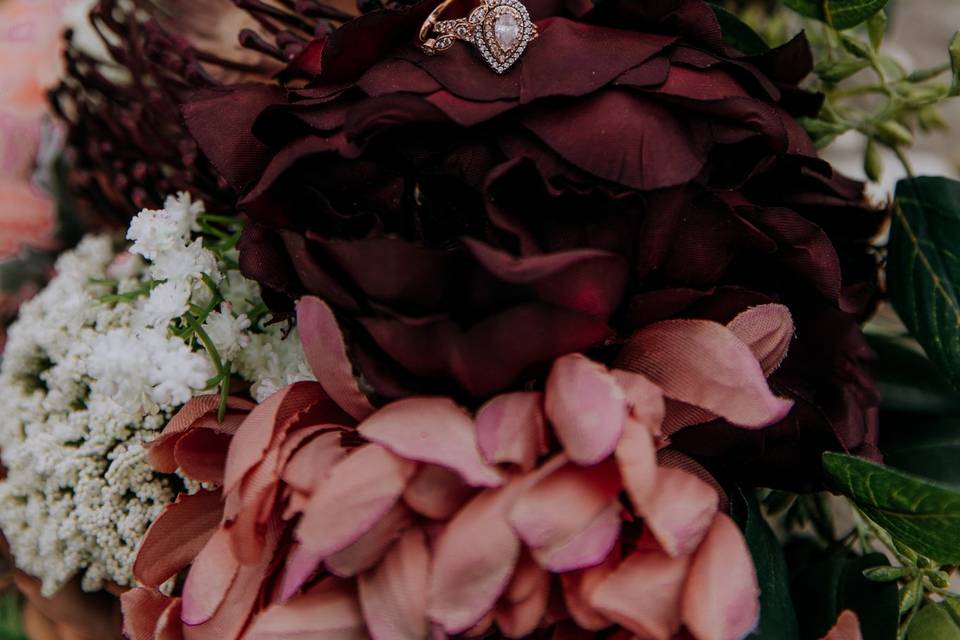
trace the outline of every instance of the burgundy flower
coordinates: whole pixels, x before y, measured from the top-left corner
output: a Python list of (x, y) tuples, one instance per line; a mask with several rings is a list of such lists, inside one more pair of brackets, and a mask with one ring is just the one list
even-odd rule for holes
[(438, 56), (427, 57), (414, 46), (417, 29), (434, 2), (364, 15), (306, 46), (282, 74), (288, 85), (242, 83), (198, 94), (182, 107), (187, 126), (205, 154), (241, 197), (240, 207), (252, 220), (240, 245), (243, 272), (262, 283), (274, 309), (289, 312), (304, 293), (323, 297), (348, 335), (348, 350), (364, 387), (377, 402), (428, 391), (479, 399), (542, 377), (548, 364), (561, 354), (589, 350), (610, 362), (636, 330), (654, 321), (684, 316), (726, 322), (750, 306), (774, 302), (788, 305), (798, 322), (797, 345), (772, 384), (799, 405), (786, 422), (763, 434), (744, 435), (719, 419), (677, 441), (724, 467), (743, 469), (742, 460), (762, 454), (766, 463), (749, 466), (756, 479), (818, 469), (819, 451), (833, 446), (870, 455), (874, 439), (866, 417), (877, 396), (863, 365), (870, 355), (856, 324), (875, 296), (877, 266), (867, 244), (884, 217), (864, 204), (861, 185), (837, 175), (817, 155), (794, 116), (815, 113), (819, 101), (796, 87), (812, 63), (803, 37), (765, 55), (748, 59), (724, 46), (713, 11), (701, 0), (586, 3), (528, 2), (541, 34), (513, 69), (501, 76), (490, 72), (476, 52), (462, 43)]

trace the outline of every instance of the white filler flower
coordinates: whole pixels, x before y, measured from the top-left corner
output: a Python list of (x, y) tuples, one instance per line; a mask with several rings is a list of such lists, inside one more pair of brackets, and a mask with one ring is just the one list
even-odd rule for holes
[[(144, 444), (156, 437), (173, 413), (193, 396), (214, 391), (208, 387), (218, 370), (199, 340), (174, 329), (186, 322), (188, 308), (210, 307), (201, 324), (218, 357), (251, 385), (251, 393), (257, 401), (292, 382), (312, 378), (295, 332), (283, 340), (282, 326), (265, 326), (262, 312), (254, 323), (249, 316), (260, 305), (259, 290), (194, 236), (203, 205), (183, 194), (167, 200), (164, 210), (143, 212), (130, 224), (131, 254), (118, 250), (112, 238), (91, 236), (58, 260), (56, 276), (42, 293), (22, 306), (19, 319), (10, 329), (0, 372), (0, 457), (9, 474), (0, 484), (0, 523), (19, 568), (42, 579), (44, 593), (50, 595), (75, 575), (82, 574), (82, 587), (93, 591), (109, 581), (128, 587), (134, 584), (131, 568), (140, 541), (149, 525), (179, 492), (198, 488), (177, 475), (156, 474), (147, 462)], [(209, 287), (220, 290), (216, 300)]]

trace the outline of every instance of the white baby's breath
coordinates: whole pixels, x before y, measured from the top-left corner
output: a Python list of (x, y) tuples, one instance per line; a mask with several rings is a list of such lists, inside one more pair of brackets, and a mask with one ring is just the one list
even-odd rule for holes
[[(125, 586), (134, 584), (131, 567), (144, 531), (181, 490), (197, 488), (180, 476), (155, 473), (147, 460), (144, 444), (154, 438), (177, 409), (197, 394), (208, 393), (220, 366), (248, 381), (257, 402), (291, 382), (312, 378), (295, 332), (285, 338), (283, 326), (265, 324), (258, 287), (228, 266), (237, 264), (233, 249), (218, 257), (196, 234), (203, 205), (181, 194), (167, 199), (164, 210), (141, 212), (130, 225), (131, 254), (117, 248), (109, 237), (89, 237), (57, 261), (57, 273), (45, 290), (22, 307), (19, 320), (10, 328), (0, 374), (0, 457), (9, 474), (0, 484), (0, 524), (20, 568), (40, 578), (48, 596), (73, 576), (82, 573), (84, 589), (98, 589), (106, 580)], [(195, 316), (198, 329), (184, 332)]]

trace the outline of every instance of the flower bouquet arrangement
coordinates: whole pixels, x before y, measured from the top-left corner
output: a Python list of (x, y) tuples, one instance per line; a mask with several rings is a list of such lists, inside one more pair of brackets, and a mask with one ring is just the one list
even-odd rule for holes
[(960, 636), (960, 181), (925, 171), (914, 145), (928, 133), (948, 131), (942, 110), (960, 90), (960, 35), (929, 68), (889, 43), (889, 28), (911, 8), (884, 0), (737, 1), (635, 0), (0, 0), (0, 292), (5, 337), (0, 370), (0, 531), (4, 537), (0, 638), (100, 640), (435, 640), (450, 638), (574, 640), (936, 640)]

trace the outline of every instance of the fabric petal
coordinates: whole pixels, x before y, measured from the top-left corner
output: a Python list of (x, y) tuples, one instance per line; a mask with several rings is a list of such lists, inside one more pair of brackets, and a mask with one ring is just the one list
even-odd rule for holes
[(765, 375), (768, 376), (776, 370), (785, 358), (795, 330), (793, 321), (788, 308), (778, 304), (768, 304), (751, 308), (737, 315), (727, 326), (741, 341), (748, 345), (756, 358), (760, 363)]
[(535, 558), (548, 570), (556, 572), (571, 571), (597, 565), (605, 559), (619, 536), (620, 525), (618, 496), (621, 486), (616, 465), (609, 461), (598, 466), (585, 468), (571, 463), (543, 478), (521, 493), (509, 514), (510, 523), (521, 539), (531, 548)]
[(775, 396), (770, 390), (760, 365), (751, 351), (732, 331), (717, 323), (700, 320), (668, 320), (651, 325), (637, 332), (618, 357), (618, 367), (643, 374), (659, 386), (668, 397), (706, 409), (741, 427), (760, 428), (779, 421), (791, 410), (792, 402)]
[(315, 376), (333, 400), (343, 409), (357, 420), (362, 420), (371, 414), (374, 410), (368, 399), (359, 388), (340, 328), (332, 311), (322, 300), (313, 296), (307, 296), (300, 299), (297, 305), (298, 329), (307, 359)]
[(187, 625), (199, 625), (211, 619), (218, 609), (235, 579), (240, 566), (232, 551), (229, 532), (224, 529), (219, 529), (196, 558), (184, 584), (183, 593), (183, 606), (180, 619)]
[(591, 606), (606, 617), (641, 637), (653, 640), (670, 640), (681, 627), (681, 601), (685, 579), (690, 562), (690, 557), (672, 557), (656, 549), (636, 551), (628, 557), (602, 582), (593, 591), (590, 601)]
[(863, 640), (859, 620), (856, 614), (850, 610), (845, 610), (839, 615), (835, 625), (822, 640)]
[(353, 544), (339, 552), (326, 558), (325, 563), (328, 570), (335, 575), (343, 578), (352, 577), (375, 566), (398, 538), (409, 528), (413, 521), (413, 515), (404, 504), (398, 502), (377, 524)]
[(220, 491), (199, 490), (195, 495), (180, 494), (174, 504), (168, 506), (152, 524), (145, 534), (133, 567), (133, 575), (141, 585), (156, 588), (190, 564), (206, 545), (219, 526), (223, 511)]
[(605, 367), (579, 354), (572, 354), (558, 359), (554, 364), (546, 383), (545, 412), (571, 460), (582, 465), (592, 465), (601, 461), (613, 452), (622, 434), (627, 408), (623, 390), (614, 377)]
[(404, 458), (443, 466), (458, 472), (469, 485), (483, 487), (496, 487), (503, 484), (503, 479), (497, 470), (488, 465), (482, 458), (477, 445), (476, 432), (473, 421), (465, 411), (447, 398), (413, 398), (395, 402), (385, 407), (362, 423), (358, 428), (359, 434)]
[(685, 625), (700, 640), (737, 640), (746, 636), (756, 625), (759, 619), (759, 590), (756, 573), (750, 552), (739, 528), (726, 514), (719, 513), (693, 559), (683, 597), (682, 614)]
[(655, 490), (649, 493), (637, 508), (653, 535), (668, 554), (674, 556), (686, 555), (694, 551), (707, 534), (718, 510), (719, 498), (717, 491), (709, 484), (682, 469), (665, 467), (657, 467)]
[(543, 394), (539, 392), (516, 392), (495, 397), (480, 408), (476, 416), (476, 429), (479, 448), (486, 461), (490, 464), (512, 463), (524, 471), (531, 471), (534, 467), (538, 456), (546, 453), (546, 444), (545, 421), (543, 411)]
[(637, 512), (641, 513), (655, 492), (659, 490), (657, 483), (658, 470), (656, 452), (656, 444), (649, 430), (639, 423), (632, 423), (627, 426), (615, 452), (615, 458), (622, 479), (623, 487)]
[(256, 617), (245, 637), (246, 640), (295, 640), (299, 639), (324, 640), (369, 640), (355, 591), (346, 582), (329, 578), (306, 593), (286, 603), (273, 605)]
[(594, 609), (591, 600), (594, 590), (616, 569), (619, 562), (620, 552), (619, 546), (615, 546), (604, 562), (594, 567), (579, 571), (563, 573), (560, 577), (564, 601), (567, 610), (580, 628), (591, 631), (599, 631), (613, 625), (612, 621)]
[(438, 465), (423, 464), (406, 489), (403, 496), (404, 500), (413, 510), (422, 515), (435, 520), (445, 520), (453, 516), (456, 512), (474, 493), (473, 489), (456, 473)]
[(541, 568), (527, 553), (521, 557), (513, 577), (495, 613), (495, 620), (501, 632), (508, 638), (523, 638), (534, 632), (538, 628), (546, 613), (549, 601), (551, 580), (550, 574)]
[(416, 469), (416, 464), (398, 457), (375, 443), (361, 447), (333, 466), (327, 478), (319, 485), (307, 504), (295, 535), (304, 548), (324, 557), (342, 550), (355, 542), (375, 525), (396, 503)]
[(163, 614), (174, 602), (174, 598), (144, 587), (140, 587), (126, 591), (120, 597), (123, 616), (123, 633), (130, 640), (155, 640), (155, 633), (158, 622)]
[(361, 606), (371, 638), (375, 640), (427, 640), (431, 627), (426, 615), (428, 574), (430, 558), (423, 531), (417, 528), (408, 530), (376, 568), (360, 575), (358, 583)]

